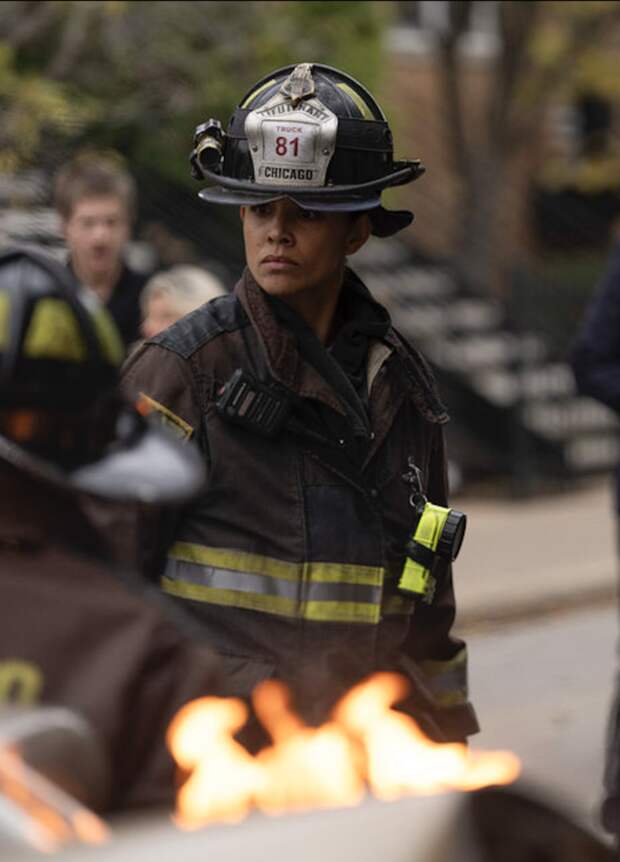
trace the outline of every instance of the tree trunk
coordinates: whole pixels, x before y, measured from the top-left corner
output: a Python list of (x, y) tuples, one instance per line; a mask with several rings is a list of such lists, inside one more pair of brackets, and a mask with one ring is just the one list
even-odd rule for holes
[(468, 287), (476, 293), (491, 293), (501, 267), (502, 227), (501, 198), (507, 173), (506, 156), (498, 151), (493, 153), (483, 154), (471, 165), (470, 181), (463, 184), (461, 214), (455, 246), (454, 263), (456, 271)]
[(522, 72), (526, 47), (539, 10), (539, 3), (506, 2), (501, 4), (500, 14), (502, 46), (490, 74), (489, 90), (481, 128), (475, 129), (473, 135), (465, 135), (465, 118), (468, 108), (464, 103), (462, 82), (463, 78), (459, 58), (459, 43), (463, 28), (463, 20), (441, 39), (439, 75), (441, 79), (448, 124), (447, 132), (453, 156), (453, 166), (459, 178), (461, 187), (461, 216), (455, 240), (454, 264), (457, 272), (472, 290), (484, 293), (492, 292), (502, 269), (502, 203), (515, 143), (516, 132), (513, 105), (516, 86)]

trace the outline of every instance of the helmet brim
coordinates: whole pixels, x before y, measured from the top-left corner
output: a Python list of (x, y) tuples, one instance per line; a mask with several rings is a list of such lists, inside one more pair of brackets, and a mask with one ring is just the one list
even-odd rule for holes
[(205, 167), (201, 167), (202, 177), (212, 184), (202, 191), (207, 192), (214, 190), (252, 196), (258, 194), (274, 197), (289, 196), (315, 202), (321, 201), (339, 203), (358, 203), (374, 199), (386, 188), (407, 184), (416, 180), (425, 173), (425, 168), (419, 160), (406, 161), (393, 162), (394, 170), (382, 176), (362, 183), (333, 185), (313, 186), (271, 185), (259, 184), (247, 179), (241, 180), (212, 171)]
[(385, 209), (381, 204), (380, 192), (371, 197), (353, 199), (350, 195), (345, 201), (322, 197), (318, 194), (311, 195), (306, 192), (302, 193), (288, 191), (241, 191), (228, 189), (223, 186), (211, 186), (199, 191), (199, 197), (206, 202), (211, 203), (242, 206), (250, 206), (264, 204), (284, 198), (288, 198), (303, 209), (325, 212), (369, 212), (372, 234), (381, 237), (388, 237), (409, 226), (414, 219), (413, 213), (406, 210), (393, 211)]
[(369, 212), (371, 224), (371, 234), (382, 238), (391, 236), (410, 225), (414, 219), (414, 215), (411, 211), (405, 210), (387, 210), (382, 205)]
[(90, 494), (100, 498), (124, 502), (157, 503), (166, 504), (186, 501), (196, 494), (204, 483), (205, 471), (202, 459), (195, 447), (176, 440), (163, 430), (153, 426), (128, 404), (119, 415), (119, 426), (126, 425), (132, 429), (120, 440), (115, 442), (98, 460), (72, 469), (66, 470), (25, 450), (9, 438), (0, 434), (0, 459), (33, 476), (68, 490)]

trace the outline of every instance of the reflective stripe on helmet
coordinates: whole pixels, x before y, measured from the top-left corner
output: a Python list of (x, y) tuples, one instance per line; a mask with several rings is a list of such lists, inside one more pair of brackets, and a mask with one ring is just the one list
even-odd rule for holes
[[(53, 297), (42, 297), (35, 305), (32, 316), (27, 326), (22, 348), (22, 356), (34, 359), (51, 359), (75, 362), (85, 362), (88, 357), (88, 348), (77, 318), (66, 300)], [(123, 356), (123, 350), (120, 339), (108, 317), (106, 312), (99, 308), (90, 316), (99, 342), (102, 356), (112, 365), (120, 366)], [(0, 350), (4, 349), (8, 342), (10, 303), (10, 296), (3, 292), (0, 296)]]
[(65, 300), (50, 298), (42, 298), (35, 306), (31, 320), (27, 328), (23, 345), (23, 355), (33, 358), (63, 359), (79, 362), (86, 360), (87, 350), (85, 341), (80, 332), (77, 320)]
[(293, 618), (303, 618), (317, 621), (379, 623), (384, 572), (383, 568), (324, 562), (289, 562), (260, 555), (187, 543), (177, 542), (171, 549), (162, 582), (163, 591), (179, 596), (205, 602), (260, 611)]
[(275, 78), (271, 78), (249, 94), (240, 107), (245, 108), (259, 95), (268, 88), (276, 83)]
[[(44, 297), (37, 302), (25, 334), (22, 351), (22, 355), (31, 359), (60, 359), (69, 362), (85, 362), (88, 357), (88, 349), (76, 317), (68, 303), (63, 299), (52, 297)], [(119, 337), (106, 317), (107, 312), (92, 314), (91, 319), (98, 337), (102, 354), (111, 365), (121, 365), (123, 350)], [(3, 292), (0, 296), (0, 350), (6, 347), (8, 342), (9, 308), (10, 296)]]
[(459, 705), (466, 703), (468, 699), (467, 666), (467, 651), (464, 646), (453, 658), (445, 661), (436, 661), (428, 660), (419, 662), (419, 666), (426, 679), (429, 687), (439, 705), (445, 707)]
[(113, 364), (120, 365), (124, 359), (125, 351), (118, 331), (108, 311), (104, 307), (99, 307), (92, 312), (92, 317), (101, 346), (104, 357)]
[(336, 83), (336, 87), (346, 93), (359, 109), (363, 119), (371, 120), (377, 118), (369, 107), (365, 102), (360, 94), (347, 84), (343, 82)]

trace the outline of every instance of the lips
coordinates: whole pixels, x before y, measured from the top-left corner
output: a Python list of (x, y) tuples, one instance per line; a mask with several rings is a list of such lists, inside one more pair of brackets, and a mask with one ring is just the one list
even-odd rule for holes
[(108, 258), (111, 254), (111, 250), (106, 246), (97, 246), (92, 248), (90, 252), (93, 258)]
[(274, 266), (297, 266), (296, 262), (284, 256), (273, 255), (269, 255), (262, 259), (261, 263)]

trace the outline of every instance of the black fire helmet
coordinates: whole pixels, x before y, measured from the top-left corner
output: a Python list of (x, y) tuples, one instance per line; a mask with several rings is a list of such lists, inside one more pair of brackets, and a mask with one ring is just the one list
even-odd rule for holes
[(253, 205), (287, 197), (304, 209), (338, 212), (368, 211), (371, 219), (372, 233), (378, 236), (388, 236), (409, 225), (414, 217), (410, 211), (388, 211), (381, 206), (382, 189), (409, 183), (425, 172), (419, 160), (394, 161), (392, 135), (384, 114), (372, 96), (359, 82), (339, 70), (320, 64), (305, 63), (276, 70), (255, 84), (235, 110), (224, 133), (219, 121), (211, 119), (197, 127), (190, 161), (194, 178), (205, 179), (211, 184), (198, 194), (204, 201), (240, 205)]

